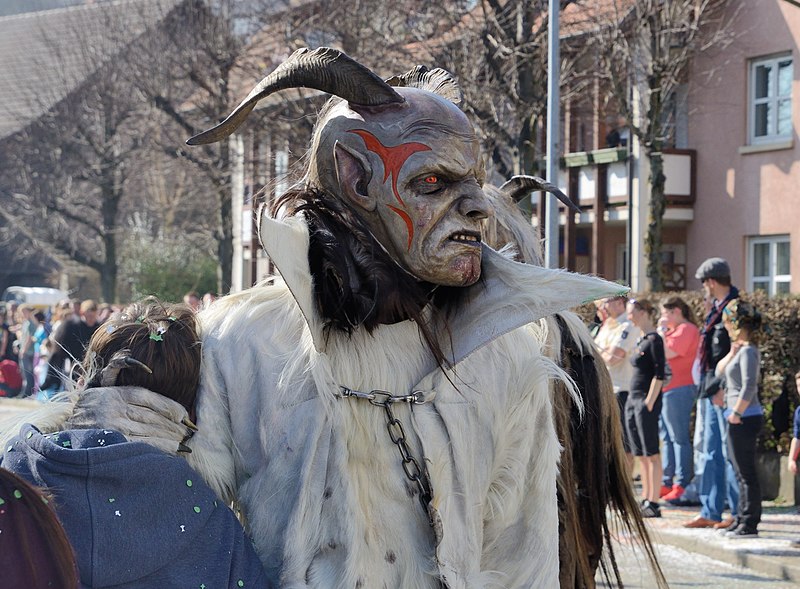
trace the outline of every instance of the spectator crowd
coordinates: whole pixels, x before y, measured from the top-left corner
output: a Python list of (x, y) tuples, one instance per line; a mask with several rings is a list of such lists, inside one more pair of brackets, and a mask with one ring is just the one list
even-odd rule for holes
[[(729, 264), (722, 258), (711, 258), (702, 263), (696, 273), (704, 288), (705, 318), (699, 325), (688, 303), (677, 296), (668, 296), (659, 302), (620, 296), (595, 301), (596, 312), (593, 333), (597, 348), (610, 373), (619, 406), (629, 464), (639, 461), (637, 478), (641, 480), (641, 508), (643, 517), (661, 517), (661, 507), (665, 502), (675, 505), (701, 505), (701, 512), (683, 526), (687, 528), (715, 528), (730, 539), (757, 537), (761, 514), (761, 493), (756, 468), (756, 442), (763, 423), (763, 409), (759, 401), (760, 361), (759, 342), (763, 332), (761, 314), (752, 304), (739, 299), (739, 290), (731, 284)], [(793, 447), (792, 459), (800, 453), (800, 442)]]
[[(62, 300), (48, 309), (11, 300), (0, 306), (0, 321), (2, 328), (0, 339), (0, 396), (47, 400), (57, 393), (69, 389), (79, 376), (75, 371), (79, 369), (89, 342), (94, 332), (114, 314), (122, 310), (123, 306), (73, 298)], [(201, 297), (197, 292), (191, 291), (184, 296), (184, 303), (196, 312), (216, 299), (213, 294), (207, 293)]]

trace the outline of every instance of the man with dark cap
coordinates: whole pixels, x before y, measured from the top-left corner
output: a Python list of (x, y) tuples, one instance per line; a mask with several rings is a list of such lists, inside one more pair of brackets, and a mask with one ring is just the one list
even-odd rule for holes
[(723, 310), (730, 301), (738, 297), (738, 289), (731, 284), (730, 267), (724, 258), (714, 257), (706, 260), (700, 265), (695, 275), (702, 283), (706, 297), (712, 302), (711, 308), (704, 321), (698, 355), (701, 373), (697, 408), (698, 425), (702, 423), (703, 465), (695, 465), (695, 472), (699, 474), (699, 491), (702, 508), (698, 516), (683, 525), (689, 528), (724, 528), (733, 521), (733, 517), (723, 520), (722, 513), (725, 507), (726, 497), (733, 513), (738, 503), (738, 487), (732, 467), (727, 458), (727, 425), (723, 416), (720, 380), (714, 373), (716, 365), (730, 350), (730, 339), (722, 323)]

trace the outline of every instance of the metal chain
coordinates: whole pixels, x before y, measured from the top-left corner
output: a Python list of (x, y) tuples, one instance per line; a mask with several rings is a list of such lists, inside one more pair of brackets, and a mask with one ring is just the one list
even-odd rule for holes
[(384, 408), (387, 418), (387, 431), (392, 442), (397, 446), (401, 456), (403, 470), (408, 479), (418, 486), (419, 498), (426, 513), (428, 512), (428, 505), (432, 498), (432, 492), (430, 482), (424, 470), (411, 452), (406, 442), (406, 437), (402, 422), (394, 416), (391, 406), (395, 403), (423, 404), (426, 400), (423, 391), (414, 391), (408, 395), (393, 395), (387, 391), (375, 390), (365, 393), (340, 386), (341, 392), (339, 396), (344, 399), (348, 397), (366, 399), (373, 405)]

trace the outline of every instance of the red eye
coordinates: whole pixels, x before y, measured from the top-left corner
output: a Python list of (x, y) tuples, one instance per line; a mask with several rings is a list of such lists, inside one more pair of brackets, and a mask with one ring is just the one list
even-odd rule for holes
[(434, 175), (430, 175), (424, 178), (424, 182), (430, 184), (435, 184), (439, 182), (439, 177)]

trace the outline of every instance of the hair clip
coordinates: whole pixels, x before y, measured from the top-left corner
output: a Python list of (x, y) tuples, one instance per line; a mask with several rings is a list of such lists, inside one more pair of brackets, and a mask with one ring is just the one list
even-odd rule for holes
[(113, 333), (117, 328), (117, 326), (112, 324), (110, 324), (106, 326), (106, 332), (109, 334)]
[(144, 315), (140, 315), (136, 320), (135, 322), (138, 323), (142, 323), (144, 322), (145, 316)]
[(157, 342), (162, 342), (163, 340), (161, 333), (152, 333), (149, 335), (149, 339), (150, 339)]
[(177, 321), (177, 318), (174, 316), (169, 316), (168, 319), (169, 321), (173, 322)]

